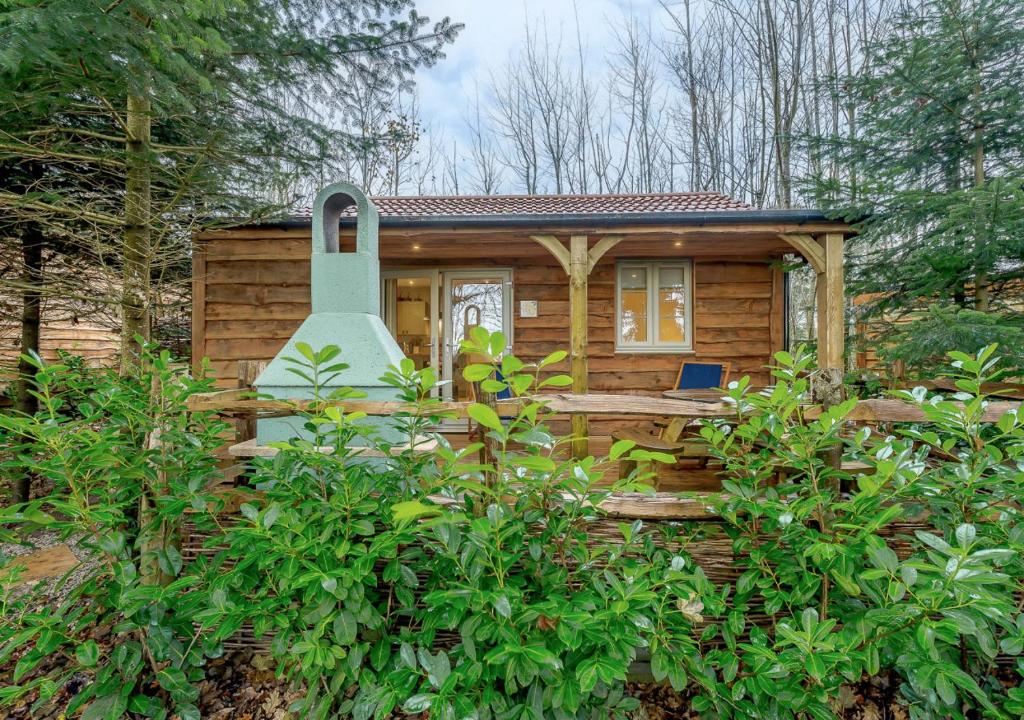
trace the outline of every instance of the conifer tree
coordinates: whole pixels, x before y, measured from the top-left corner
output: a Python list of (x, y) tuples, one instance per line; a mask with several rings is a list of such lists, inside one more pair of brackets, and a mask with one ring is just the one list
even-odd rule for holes
[[(150, 282), (172, 273), (187, 278), (193, 225), (205, 217), (255, 217), (267, 209), (267, 198), (284, 184), (282, 174), (324, 175), (325, 149), (365, 141), (365, 133), (354, 139), (321, 111), (324, 99), (344, 96), (354, 78), (374, 77), (378, 88), (409, 84), (415, 68), (435, 62), (460, 28), (446, 18), (434, 24), (416, 13), (411, 0), (10, 0), (0, 4), (0, 246), (5, 258), (24, 256), (23, 271), (1, 279), (0, 290), (23, 297), (23, 352), (38, 349), (41, 299), (46, 296), (115, 303), (121, 307), (123, 370), (132, 372), (137, 358), (133, 339), (149, 336), (155, 294)], [(83, 272), (46, 273), (45, 257), (68, 256)], [(95, 283), (97, 274), (119, 275), (114, 296)], [(33, 400), (23, 381), (17, 392), (20, 409), (31, 413)], [(28, 477), (17, 484), (16, 498), (27, 499)]]
[[(320, 111), (319, 99), (341, 96), (355, 76), (371, 75), (387, 88), (409, 83), (416, 67), (435, 62), (459, 29), (446, 18), (435, 24), (415, 12), (413, 0), (139, 0), (11, 0), (0, 6), (0, 179), (13, 178), (0, 188), (0, 212), (21, 227), (33, 222), (43, 228), (51, 245), (75, 243), (98, 266), (119, 268), (125, 361), (131, 365), (134, 336), (149, 336), (152, 278), (168, 266), (188, 260), (191, 225), (200, 217), (254, 215), (284, 173), (320, 173), (325, 148), (344, 147), (352, 138)], [(30, 186), (19, 180), (28, 162), (44, 170)]]
[(858, 136), (852, 140), (832, 136), (813, 138), (813, 144), (845, 171), (841, 181), (818, 180), (815, 189), (822, 205), (836, 215), (856, 222), (861, 234), (853, 245), (850, 288), (869, 300), (862, 308), (869, 324), (886, 329), (873, 339), (884, 355), (925, 370), (954, 348), (972, 352), (990, 342), (998, 342), (1024, 366), (1024, 277), (1024, 20), (1024, 4), (1017, 0), (915, 0), (904, 5), (893, 19), (892, 31), (871, 48), (866, 73), (840, 82), (857, 111)]

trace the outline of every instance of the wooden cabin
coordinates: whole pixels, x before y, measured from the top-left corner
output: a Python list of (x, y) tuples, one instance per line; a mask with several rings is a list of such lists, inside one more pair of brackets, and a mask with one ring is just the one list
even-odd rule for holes
[[(62, 351), (81, 357), (87, 366), (96, 367), (114, 366), (118, 361), (120, 344), (120, 324), (116, 311), (100, 303), (88, 303), (73, 297), (67, 297), (54, 293), (42, 298), (39, 346), (38, 351), (43, 360), (49, 363), (58, 363)], [(8, 288), (0, 288), (0, 395), (6, 392), (9, 384), (15, 380), (22, 347), (22, 296)]]
[[(842, 367), (843, 318), (842, 247), (850, 228), (809, 210), (759, 210), (714, 192), (638, 195), (390, 197), (371, 198), (380, 213), (381, 304), (385, 321), (408, 357), (434, 367), (452, 383), (444, 390), (455, 400), (466, 399), (470, 390), (460, 377), (459, 339), (476, 324), (506, 333), (512, 353), (530, 362), (558, 349), (570, 350), (574, 358), (560, 369), (574, 374), (574, 391), (658, 395), (673, 386), (682, 361), (729, 361), (733, 378), (749, 374), (756, 385), (768, 384), (767, 366), (774, 352), (787, 346), (785, 255), (802, 254), (819, 274), (819, 340), (824, 365)], [(310, 312), (311, 217), (302, 215), (278, 221), (198, 234), (194, 254), (193, 361), (207, 357), (222, 386), (236, 385), (239, 360), (268, 360), (274, 356)], [(341, 221), (341, 251), (354, 250), (354, 219)], [(616, 422), (590, 428), (591, 435), (607, 435)]]
[[(45, 322), (40, 329), (40, 355), (48, 364), (59, 361), (59, 351), (64, 351), (83, 358), (89, 366), (112, 366), (117, 363), (120, 337), (119, 329), (101, 319), (85, 317), (79, 319), (59, 319)], [(17, 315), (12, 315), (0, 322), (0, 388), (13, 379), (21, 352), (21, 330)]]

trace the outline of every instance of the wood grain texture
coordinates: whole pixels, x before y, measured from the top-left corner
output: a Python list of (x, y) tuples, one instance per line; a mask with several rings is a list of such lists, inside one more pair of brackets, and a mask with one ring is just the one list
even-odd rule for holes
[[(499, 401), (495, 407), (499, 415), (515, 415), (523, 401), (535, 400), (542, 402), (555, 414), (583, 413), (593, 415), (673, 416), (697, 418), (725, 417), (732, 414), (732, 409), (725, 404), (630, 395), (555, 393), (548, 393), (517, 401)], [(405, 402), (360, 400), (317, 401), (293, 399), (264, 399), (248, 397), (244, 390), (235, 389), (216, 392), (195, 394), (188, 399), (188, 408), (192, 411), (214, 411), (229, 414), (241, 414), (255, 412), (283, 412), (341, 406), (347, 413), (359, 412), (372, 416), (387, 416), (402, 412), (409, 412), (415, 408)], [(450, 401), (436, 404), (435, 409), (465, 417), (468, 409), (473, 403)]]
[(192, 304), (192, 314), (191, 323), (192, 329), (191, 362), (194, 373), (198, 373), (202, 365), (202, 359), (208, 355), (206, 347), (206, 310), (208, 281), (206, 267), (206, 248), (204, 244), (196, 243), (193, 247)]
[(79, 566), (79, 561), (67, 544), (60, 544), (55, 546), (34, 551), (11, 559), (9, 563), (11, 567), (25, 567), (24, 571), (19, 576), (15, 586), (50, 578), (59, 578)]
[[(515, 415), (522, 401), (542, 401), (554, 415), (585, 414), (589, 416), (620, 417), (667, 417), (702, 418), (732, 417), (734, 408), (726, 402), (709, 402), (705, 400), (688, 400), (630, 394), (590, 393), (585, 394), (565, 393), (545, 393), (516, 401), (499, 401), (496, 408), (499, 415)], [(190, 411), (212, 411), (228, 414), (244, 414), (254, 412), (283, 412), (332, 406), (343, 407), (346, 412), (361, 412), (375, 417), (410, 411), (412, 407), (403, 402), (358, 400), (350, 401), (269, 400), (247, 397), (246, 391), (236, 389), (192, 395), (187, 402)], [(929, 417), (917, 406), (899, 399), (871, 399), (858, 401), (846, 419), (855, 422), (878, 423), (925, 422)], [(992, 401), (987, 404), (980, 420), (987, 423), (997, 422), (1005, 413), (1024, 413), (1024, 401)], [(438, 404), (437, 409), (464, 417), (471, 402), (444, 402)], [(809, 421), (819, 417), (822, 410), (815, 406), (807, 406), (803, 414)], [(951, 402), (950, 406), (955, 412), (963, 408), (963, 403)]]
[[(60, 350), (82, 357), (90, 367), (111, 366), (116, 364), (120, 346), (120, 332), (113, 323), (107, 324), (101, 319), (97, 320), (87, 317), (76, 319), (46, 321), (41, 325), (38, 351), (43, 360), (49, 363), (60, 363)], [(2, 317), (0, 321), (0, 381), (6, 379), (8, 374), (14, 374), (21, 352), (20, 318)]]
[[(675, 247), (670, 235), (624, 235), (615, 243), (590, 234), (587, 241), (587, 267), (596, 259), (586, 280), (587, 387), (596, 392), (618, 392), (656, 396), (670, 386), (682, 360), (733, 363), (735, 378), (748, 373), (755, 384), (764, 385), (769, 379), (765, 367), (782, 341), (782, 273), (773, 254), (758, 254), (760, 248), (774, 248), (783, 243), (775, 234), (767, 244), (745, 233), (734, 238), (716, 230), (707, 242), (719, 246), (719, 255), (693, 256), (693, 293), (694, 351), (690, 353), (624, 353), (615, 351), (615, 258), (642, 257), (656, 246), (665, 259), (684, 257), (692, 246)], [(237, 381), (238, 360), (270, 360), (310, 313), (309, 229), (252, 228), (205, 234), (194, 262), (193, 358), (209, 357), (220, 387), (232, 387)], [(450, 250), (436, 254), (424, 243), (422, 252), (412, 253), (394, 234), (382, 231), (382, 268), (465, 267), (511, 268), (513, 275), (513, 351), (526, 361), (536, 361), (555, 350), (570, 350), (570, 282), (565, 271), (546, 249), (525, 234), (497, 233), (501, 241), (486, 246), (486, 257), (466, 255), (475, 245), (464, 232), (438, 236)], [(523, 318), (519, 316), (519, 300), (537, 300), (538, 317)], [(559, 247), (569, 256), (568, 238), (560, 232)], [(520, 256), (520, 240), (536, 252)], [(569, 362), (550, 371), (569, 373)], [(596, 250), (606, 251), (599, 260)]]
[[(591, 270), (587, 236), (583, 235), (573, 235), (570, 239), (569, 262), (570, 308), (570, 372), (573, 392), (577, 394), (586, 394), (588, 389), (588, 276)], [(571, 419), (573, 455), (578, 458), (585, 458), (588, 454), (587, 439), (589, 435), (587, 416), (583, 414), (575, 414)]]
[[(926, 414), (916, 406), (898, 399), (871, 399), (858, 401), (847, 420), (871, 424), (893, 422), (923, 422), (927, 420)], [(1024, 410), (1024, 403), (1012, 401), (994, 401), (987, 404), (980, 421), (988, 423), (995, 423), (1004, 415), (1010, 412), (1021, 414)], [(821, 411), (811, 407), (806, 416), (810, 419), (817, 417)], [(955, 402), (951, 404), (955, 408), (963, 408), (962, 403)]]
[(844, 238), (842, 234), (830, 233), (824, 235), (820, 240), (824, 258), (824, 269), (817, 276), (818, 331), (818, 363), (821, 368), (844, 368), (845, 328), (844, 249)]
[(808, 262), (816, 273), (821, 273), (825, 272), (826, 266), (826, 261), (824, 249), (815, 239), (812, 235), (804, 233), (786, 233), (779, 236), (788, 243), (802, 255)]

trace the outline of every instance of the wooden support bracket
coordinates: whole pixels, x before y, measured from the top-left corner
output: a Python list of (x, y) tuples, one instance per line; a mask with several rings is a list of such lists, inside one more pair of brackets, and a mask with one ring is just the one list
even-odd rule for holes
[(778, 236), (797, 250), (803, 257), (807, 259), (814, 271), (819, 274), (825, 272), (826, 265), (825, 252), (821, 245), (810, 235), (804, 234), (786, 233)]
[(591, 273), (596, 265), (607, 252), (623, 240), (623, 236), (604, 236), (588, 251), (588, 264), (587, 271), (588, 275)]
[(535, 235), (530, 238), (549, 251), (553, 257), (557, 260), (567, 275), (570, 275), (570, 254), (568, 249), (553, 235)]

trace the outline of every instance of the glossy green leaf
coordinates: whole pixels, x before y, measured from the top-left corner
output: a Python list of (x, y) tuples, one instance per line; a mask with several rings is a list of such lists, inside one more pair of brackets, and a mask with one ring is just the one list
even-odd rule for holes
[(467, 413), (471, 418), (484, 427), (495, 430), (502, 430), (501, 422), (494, 410), (487, 406), (479, 403), (475, 403), (468, 406)]

